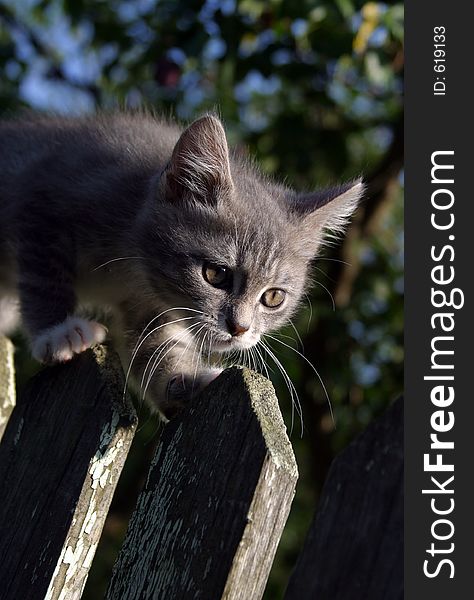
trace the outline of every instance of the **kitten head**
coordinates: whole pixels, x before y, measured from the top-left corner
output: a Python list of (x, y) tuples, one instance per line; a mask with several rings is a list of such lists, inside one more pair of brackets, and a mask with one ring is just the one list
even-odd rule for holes
[(141, 249), (146, 258), (147, 277), (157, 296), (166, 299), (170, 306), (189, 307), (199, 324), (193, 328), (204, 348), (214, 351), (228, 351), (248, 348), (256, 344), (262, 335), (282, 326), (296, 310), (308, 282), (309, 267), (326, 235), (341, 234), (364, 189), (360, 180), (335, 188), (311, 193), (299, 194), (266, 179), (253, 167), (240, 160), (230, 158), (225, 133), (220, 121), (215, 116), (205, 116), (195, 122), (183, 132), (174, 149), (171, 159), (149, 201), (149, 214), (142, 222)]

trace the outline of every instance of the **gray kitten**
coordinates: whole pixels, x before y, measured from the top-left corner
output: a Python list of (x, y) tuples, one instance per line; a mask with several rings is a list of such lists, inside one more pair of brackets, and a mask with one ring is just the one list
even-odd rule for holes
[(84, 307), (98, 307), (112, 312), (111, 334), (131, 375), (151, 405), (168, 416), (221, 372), (210, 364), (212, 355), (253, 347), (264, 334), (283, 325), (297, 308), (305, 288), (310, 261), (314, 258), (326, 232), (340, 233), (356, 206), (364, 187), (359, 180), (337, 188), (301, 195), (262, 176), (254, 166), (230, 154), (222, 124), (214, 115), (203, 116), (184, 130), (146, 114), (118, 114), (76, 119), (31, 117), (0, 123), (0, 332), (6, 333), (16, 325), (20, 314), (31, 339), (33, 357), (44, 363), (65, 361), (106, 338), (107, 330), (101, 323), (85, 318)]

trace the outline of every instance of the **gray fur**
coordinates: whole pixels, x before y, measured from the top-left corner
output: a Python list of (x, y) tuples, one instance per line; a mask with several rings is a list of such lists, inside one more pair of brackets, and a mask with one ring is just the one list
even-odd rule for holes
[[(86, 306), (99, 307), (112, 313), (111, 328), (127, 366), (133, 356), (131, 375), (143, 387), (148, 383), (146, 396), (152, 405), (165, 412), (213, 378), (217, 372), (206, 361), (212, 353), (253, 346), (262, 334), (282, 326), (297, 308), (307, 282), (308, 269), (327, 229), (339, 234), (355, 207), (363, 189), (360, 180), (339, 188), (311, 194), (299, 194), (262, 176), (255, 167), (229, 154), (223, 126), (217, 118), (208, 114), (184, 129), (144, 113), (122, 113), (75, 119), (31, 117), (0, 123), (0, 297), (7, 298), (0, 307), (15, 306), (15, 298), (20, 298), (22, 321), (32, 340), (33, 350), (41, 360), (65, 360), (102, 337), (95, 324), (87, 337), (74, 317)], [(234, 272), (232, 287), (226, 290), (213, 287), (203, 278), (203, 261), (225, 266)], [(280, 308), (268, 309), (260, 301), (261, 293), (270, 287), (286, 290), (286, 300)], [(225, 320), (250, 328), (243, 336), (231, 337)], [(62, 342), (70, 345), (68, 351), (58, 349)], [(64, 323), (74, 323), (74, 331), (68, 329)], [(12, 319), (0, 318), (0, 323), (11, 323)], [(189, 335), (184, 332), (186, 326), (193, 326)]]

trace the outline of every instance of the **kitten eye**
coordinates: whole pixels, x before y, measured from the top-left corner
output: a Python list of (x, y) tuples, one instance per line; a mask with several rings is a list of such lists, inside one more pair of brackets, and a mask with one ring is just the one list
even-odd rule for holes
[(224, 287), (230, 282), (231, 272), (228, 268), (211, 263), (204, 263), (203, 268), (203, 277), (208, 283), (214, 287), (220, 288)]
[(271, 308), (276, 308), (280, 306), (284, 301), (286, 296), (286, 291), (279, 289), (273, 288), (264, 292), (261, 297), (261, 303), (265, 306)]

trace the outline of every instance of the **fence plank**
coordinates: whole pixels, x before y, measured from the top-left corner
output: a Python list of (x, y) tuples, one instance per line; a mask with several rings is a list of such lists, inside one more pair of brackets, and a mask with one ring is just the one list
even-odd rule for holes
[(380, 419), (376, 421), (345, 450), (334, 461), (325, 484), (315, 517), (287, 589), (284, 600), (381, 600), (403, 600), (403, 401), (401, 397)]
[(5, 337), (0, 335), (0, 439), (1, 441), (7, 423), (16, 402), (14, 365), (13, 354), (14, 350), (11, 341)]
[(227, 371), (211, 384), (189, 409), (166, 426), (116, 564), (107, 595), (108, 600), (203, 598), (207, 600), (258, 600), (262, 596), (273, 559), (292, 501), (297, 477), (297, 468), (272, 385), (263, 377), (246, 369), (233, 368)]
[(117, 357), (102, 346), (79, 356), (71, 363), (43, 370), (29, 382), (10, 418), (0, 449), (0, 596), (1, 600), (74, 599), (80, 598), (115, 487), (133, 437), (136, 419), (134, 411), (128, 402), (123, 400), (123, 375)]

